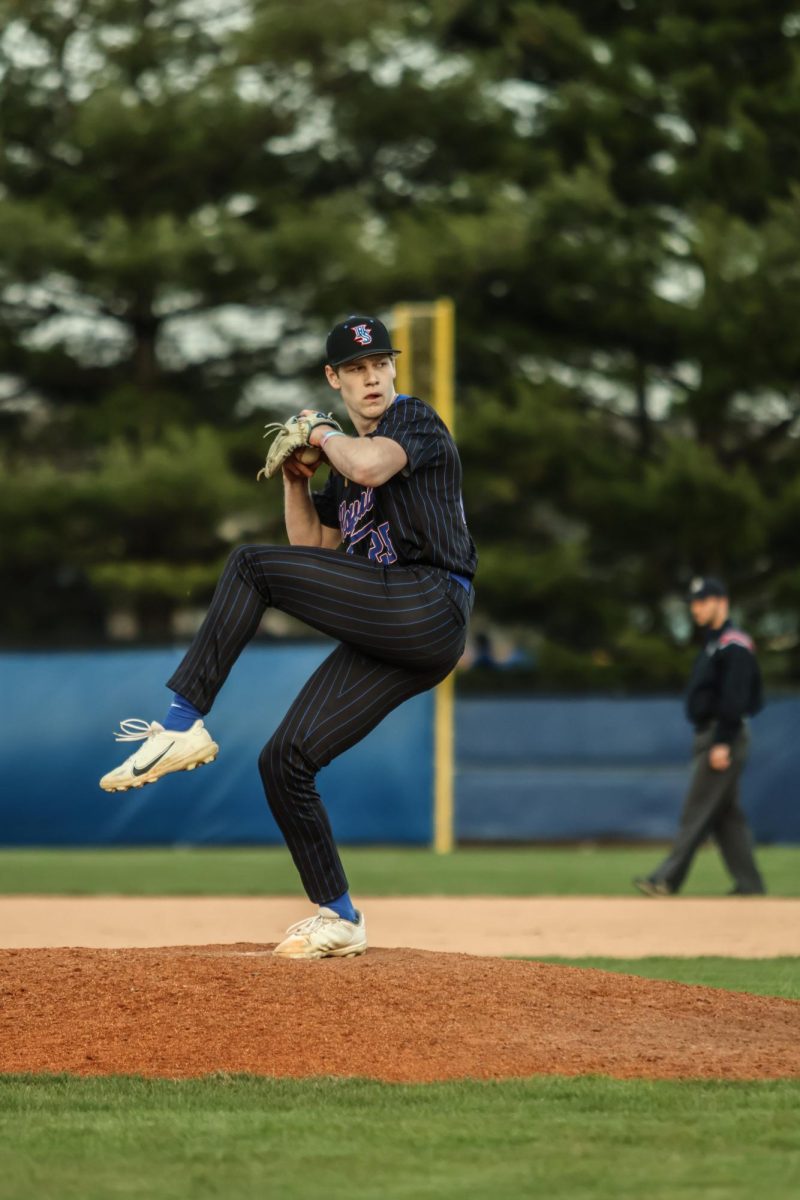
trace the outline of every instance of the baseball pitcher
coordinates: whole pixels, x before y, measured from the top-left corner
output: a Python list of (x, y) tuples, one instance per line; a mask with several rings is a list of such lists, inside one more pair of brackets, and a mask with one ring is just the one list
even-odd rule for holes
[[(256, 632), (266, 608), (272, 605), (337, 640), (337, 647), (308, 680), (259, 756), (259, 768), (268, 802), (317, 913), (293, 925), (273, 953), (290, 958), (359, 955), (368, 948), (364, 914), (355, 908), (327, 815), (314, 781), (320, 769), (368, 734), (392, 709), (447, 677), (463, 653), (474, 594), (472, 583), (478, 559), (464, 516), (461, 461), (451, 434), (433, 409), (417, 397), (395, 393), (396, 353), (384, 324), (372, 316), (353, 315), (335, 326), (327, 337), (325, 376), (342, 402), (356, 434), (348, 435), (332, 415), (305, 410), (267, 432), (274, 435), (261, 476), (282, 478), (288, 546), (243, 545), (231, 554), (202, 625), (169, 684), (175, 696), (164, 721), (122, 720), (117, 740), (142, 742), (132, 755), (102, 778), (99, 785), (110, 793), (140, 787), (170, 773), (213, 761), (219, 750), (204, 721), (236, 660)], [(322, 464), (330, 468), (324, 487), (312, 491), (311, 480)]]

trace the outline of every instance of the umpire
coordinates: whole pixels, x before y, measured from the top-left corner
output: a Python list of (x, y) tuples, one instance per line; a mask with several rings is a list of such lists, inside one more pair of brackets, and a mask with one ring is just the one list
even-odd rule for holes
[(747, 718), (762, 708), (762, 681), (752, 639), (730, 621), (728, 590), (718, 578), (695, 578), (690, 585), (689, 600), (693, 621), (704, 634), (704, 644), (695, 661), (686, 693), (686, 714), (695, 729), (691, 783), (682, 810), (679, 828), (670, 853), (649, 876), (634, 879), (634, 884), (643, 894), (655, 897), (676, 894), (683, 884), (697, 850), (709, 835), (715, 840), (734, 885), (729, 895), (763, 895), (766, 889), (754, 858), (750, 831), (740, 802), (739, 781), (748, 753), (750, 739)]

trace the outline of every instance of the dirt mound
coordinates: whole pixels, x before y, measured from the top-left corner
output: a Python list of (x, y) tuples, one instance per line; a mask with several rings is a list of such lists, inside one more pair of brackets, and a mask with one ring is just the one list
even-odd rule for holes
[(273, 959), (269, 946), (241, 943), (153, 949), (24, 949), (0, 951), (0, 1072), (67, 1072), (88, 1075), (126, 1073), (175, 1078), (219, 1072), (245, 1072), (275, 1076), (361, 1076), (402, 1083), (463, 1078), (493, 1079), (541, 1074), (602, 1074), (624, 1078), (715, 1078), (746, 1079), (800, 1077), (800, 1003), (577, 968), (428, 951), (372, 949), (362, 958), (298, 963)]

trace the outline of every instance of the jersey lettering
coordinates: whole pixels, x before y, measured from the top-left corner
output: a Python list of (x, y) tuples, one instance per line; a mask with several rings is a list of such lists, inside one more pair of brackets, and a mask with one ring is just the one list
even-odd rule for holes
[(374, 507), (374, 489), (370, 487), (365, 489), (358, 498), (349, 505), (343, 500), (339, 507), (339, 522), (342, 541), (359, 541), (371, 527), (371, 522), (367, 529), (363, 529), (356, 535), (358, 525), (363, 519)]
[(385, 521), (371, 531), (371, 540), (367, 556), (371, 560), (384, 565), (389, 565), (397, 561), (397, 554), (391, 541), (389, 521)]

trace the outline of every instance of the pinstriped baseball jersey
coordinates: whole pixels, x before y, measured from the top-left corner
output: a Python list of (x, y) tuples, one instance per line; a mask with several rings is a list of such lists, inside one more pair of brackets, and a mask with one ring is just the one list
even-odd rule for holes
[(438, 567), (471, 579), (475, 573), (478, 557), (467, 527), (462, 498), (462, 469), (458, 451), (446, 425), (431, 407), (417, 397), (398, 395), (369, 437), (384, 437), (394, 440), (407, 452), (407, 467), (376, 489), (353, 483), (332, 470), (324, 490), (312, 495), (321, 524), (339, 529), (347, 554), (362, 556), (383, 566), (412, 563)]

